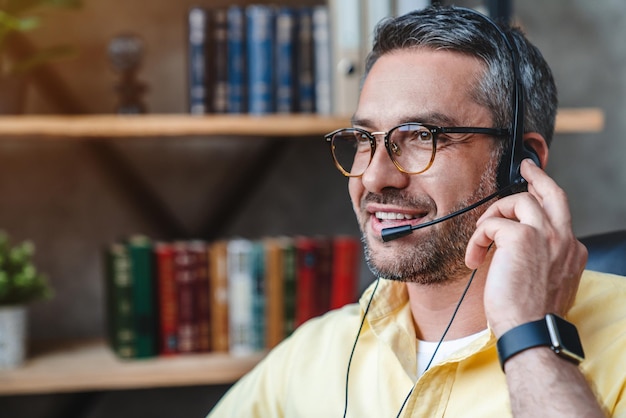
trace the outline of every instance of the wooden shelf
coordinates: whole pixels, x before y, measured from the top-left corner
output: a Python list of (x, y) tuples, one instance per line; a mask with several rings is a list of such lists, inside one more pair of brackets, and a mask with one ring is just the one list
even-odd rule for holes
[(24, 116), (0, 117), (0, 136), (45, 136), (79, 138), (118, 137), (157, 137), (201, 135), (206, 136), (217, 136), (222, 135), (245, 136), (300, 137), (310, 135), (322, 135), (349, 124), (349, 117), (328, 117), (309, 115), (271, 115), (263, 116), (241, 115), (204, 115), (200, 116), (176, 114), (154, 114), (152, 115), (138, 115)]
[(198, 385), (223, 384), (233, 383), (251, 369), (266, 353), (261, 353), (244, 357), (233, 357), (224, 353), (189, 354), (138, 360), (119, 360), (102, 341), (79, 342), (48, 345), (43, 349), (34, 351), (24, 365), (14, 370), (0, 370), (0, 395), (71, 392)]
[[(0, 136), (7, 137), (33, 136), (71, 138), (123, 138), (189, 136), (217, 136), (222, 135), (245, 136), (297, 137), (322, 135), (336, 129), (350, 125), (350, 117), (329, 117), (314, 115), (299, 115), (295, 114), (258, 116), (248, 115), (210, 115), (196, 116), (180, 114), (154, 114), (150, 115), (89, 115), (63, 116), (59, 115), (45, 116), (8, 116), (0, 117)], [(591, 133), (603, 131), (604, 126), (604, 116), (601, 110), (594, 108), (565, 108), (559, 110), (556, 122), (556, 133)]]

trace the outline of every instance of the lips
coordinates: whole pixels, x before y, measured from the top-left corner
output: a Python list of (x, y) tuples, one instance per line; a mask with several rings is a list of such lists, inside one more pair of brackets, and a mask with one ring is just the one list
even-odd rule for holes
[(414, 225), (418, 224), (424, 220), (428, 213), (424, 211), (416, 212), (415, 207), (406, 209), (385, 207), (379, 204), (369, 204), (365, 212), (369, 215), (369, 226), (371, 233), (376, 236), (380, 236), (384, 228), (394, 227), (407, 224)]

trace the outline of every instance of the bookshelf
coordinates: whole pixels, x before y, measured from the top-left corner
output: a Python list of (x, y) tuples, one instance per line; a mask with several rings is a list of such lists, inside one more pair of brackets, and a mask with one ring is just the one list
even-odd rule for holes
[[(262, 359), (264, 353), (243, 357), (233, 357), (224, 353), (193, 354), (128, 361), (119, 360), (101, 339), (42, 344), (33, 348), (24, 366), (16, 370), (0, 371), (0, 395), (75, 392), (90, 390), (105, 390), (233, 383)], [(304, 137), (322, 135), (340, 127), (349, 126), (349, 117), (326, 117), (314, 115), (294, 115), (242, 116), (218, 115), (194, 116), (179, 114), (133, 116), (101, 115), (67, 116), (0, 116), (0, 138), (62, 138), (68, 140), (86, 140), (93, 138), (131, 139), (138, 138), (200, 136), (215, 138), (226, 135), (243, 136), (254, 138), (269, 137), (293, 140)], [(556, 132), (561, 134), (600, 132), (604, 126), (604, 112), (595, 108), (565, 108), (558, 111)]]
[(52, 393), (164, 387), (192, 385), (207, 385), (232, 383), (252, 368), (265, 354), (261, 353), (244, 357), (234, 357), (224, 353), (191, 354), (140, 360), (125, 361), (118, 359), (102, 340), (87, 340), (81, 341), (55, 343), (33, 348), (31, 356), (20, 369), (0, 371), (0, 395), (18, 395), (42, 393)]
[[(49, 116), (0, 116), (0, 137), (22, 137), (26, 136), (68, 138), (99, 138), (103, 137), (116, 138), (175, 137), (196, 135), (201, 136), (236, 136), (297, 138), (306, 136), (321, 135), (342, 127), (350, 126), (350, 117), (307, 115), (273, 115), (263, 116), (241, 115), (212, 115), (196, 116), (181, 114), (154, 114), (136, 116), (104, 115), (66, 116), (57, 115)], [(604, 116), (602, 110), (595, 108), (564, 108), (559, 110), (556, 121), (556, 133), (582, 133), (601, 132), (604, 126)]]

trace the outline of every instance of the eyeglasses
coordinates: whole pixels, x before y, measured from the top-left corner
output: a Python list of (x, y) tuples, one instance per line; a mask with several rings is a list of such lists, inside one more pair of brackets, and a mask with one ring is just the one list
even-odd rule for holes
[[(483, 134), (498, 137), (509, 136), (509, 130), (505, 129), (470, 127), (440, 127), (419, 123), (403, 123), (391, 129), (387, 132), (369, 132), (359, 128), (343, 128), (325, 135), (325, 140), (329, 144), (336, 167), (347, 177), (358, 177), (362, 175), (370, 164), (376, 150), (376, 135), (383, 135), (385, 147), (390, 158), (399, 171), (408, 174), (419, 174), (424, 172), (432, 166), (438, 145), (442, 146), (447, 142), (462, 142), (466, 137), (455, 136), (451, 134)], [(438, 135), (445, 134), (445, 139)]]

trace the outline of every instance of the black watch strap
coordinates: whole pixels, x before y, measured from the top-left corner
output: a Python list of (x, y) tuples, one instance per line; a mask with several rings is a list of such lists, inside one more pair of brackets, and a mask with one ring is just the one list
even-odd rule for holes
[(507, 360), (513, 356), (523, 351), (534, 347), (543, 346), (549, 346), (557, 355), (578, 365), (584, 358), (584, 354), (577, 329), (573, 324), (554, 314), (548, 314), (542, 319), (520, 325), (508, 331), (501, 336), (497, 343), (497, 348), (501, 367), (504, 371), (504, 365)]

